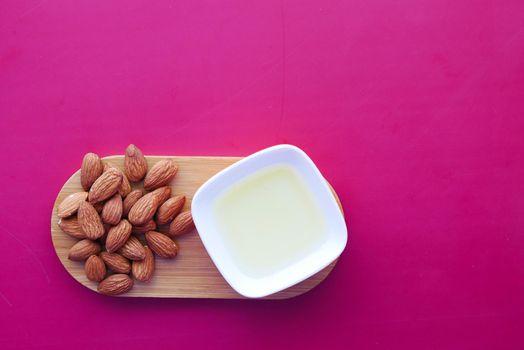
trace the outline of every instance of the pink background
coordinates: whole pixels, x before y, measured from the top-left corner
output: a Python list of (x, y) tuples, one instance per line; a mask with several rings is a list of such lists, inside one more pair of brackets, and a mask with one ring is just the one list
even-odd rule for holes
[[(185, 349), (200, 347), (251, 349), (285, 348), (411, 349), (524, 349), (524, 1), (387, 0), (313, 1), (67, 1), (3, 0), (0, 4), (0, 240), (0, 348), (151, 348), (155, 346)], [(306, 150), (338, 191), (350, 222), (349, 245), (335, 270), (324, 283), (306, 295), (285, 301), (172, 300), (109, 298), (91, 292), (72, 280), (56, 258), (50, 239), (50, 217), (54, 197), (88, 150), (104, 155), (119, 154), (132, 141), (151, 155), (245, 155), (276, 143), (293, 143)]]

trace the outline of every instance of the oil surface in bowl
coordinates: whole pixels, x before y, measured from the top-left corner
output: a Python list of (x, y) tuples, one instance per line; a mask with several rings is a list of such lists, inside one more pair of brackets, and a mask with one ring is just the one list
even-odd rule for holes
[(273, 165), (245, 178), (221, 194), (212, 206), (218, 230), (223, 237), (225, 243), (233, 258), (245, 274), (255, 278), (265, 276), (281, 269), (295, 262), (323, 243), (326, 238), (326, 221), (307, 184), (293, 168), (287, 165)]

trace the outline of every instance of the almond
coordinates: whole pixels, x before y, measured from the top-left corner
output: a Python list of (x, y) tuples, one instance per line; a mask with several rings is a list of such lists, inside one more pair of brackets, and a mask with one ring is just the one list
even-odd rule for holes
[(117, 273), (125, 273), (125, 274), (129, 273), (131, 269), (131, 265), (128, 259), (117, 253), (101, 252), (100, 255), (101, 259), (105, 262), (106, 266), (114, 272)]
[(62, 229), (61, 230), (70, 236), (77, 239), (82, 239), (86, 238), (86, 237), (85, 233), (83, 233), (78, 222), (78, 219), (75, 215), (74, 217), (64, 218), (60, 218), (58, 222), (58, 226)]
[(94, 208), (91, 203), (87, 202), (82, 202), (79, 207), (78, 212), (78, 219), (81, 230), (85, 234), (87, 238), (94, 240), (99, 238), (104, 235), (105, 231), (102, 221), (99, 215)]
[(124, 171), (131, 182), (137, 182), (142, 180), (146, 174), (148, 166), (146, 161), (140, 149), (131, 143), (126, 150), (124, 162)]
[(177, 196), (169, 199), (161, 205), (157, 211), (156, 216), (156, 221), (158, 225), (162, 225), (170, 223), (174, 218), (175, 216), (179, 214), (183, 207), (185, 203), (185, 196)]
[(86, 260), (85, 267), (85, 271), (86, 277), (90, 280), (95, 282), (99, 282), (103, 280), (106, 274), (106, 267), (102, 259), (96, 255), (92, 255)]
[(132, 228), (130, 223), (127, 220), (123, 219), (115, 226), (109, 229), (106, 241), (106, 247), (107, 251), (111, 253), (116, 251), (124, 245), (130, 237)]
[(194, 223), (192, 217), (191, 211), (185, 211), (178, 215), (171, 223), (169, 229), (169, 235), (173, 237), (173, 236), (177, 236), (191, 231), (194, 227)]
[(147, 190), (151, 190), (168, 184), (175, 176), (177, 172), (178, 168), (174, 162), (170, 159), (166, 159), (158, 162), (154, 165), (147, 174), (144, 180), (144, 188)]
[(134, 236), (130, 236), (126, 242), (118, 251), (118, 253), (131, 260), (140, 260), (144, 259), (145, 255), (145, 251), (144, 247), (138, 239)]
[(98, 155), (94, 153), (87, 153), (84, 157), (82, 162), (81, 171), (81, 184), (84, 190), (88, 191), (97, 178), (101, 175), (103, 170), (103, 166), (101, 161)]
[(99, 283), (98, 288), (98, 292), (102, 294), (109, 295), (117, 295), (125, 293), (132, 289), (133, 285), (133, 281), (128, 275), (124, 274), (115, 274), (108, 277)]
[(84, 239), (76, 243), (70, 250), (68, 255), (68, 259), (74, 261), (83, 261), (90, 257), (91, 255), (95, 255), (99, 253), (101, 249), (101, 247), (99, 244), (88, 239)]
[(78, 192), (71, 194), (64, 199), (60, 204), (57, 211), (58, 217), (63, 218), (68, 217), (76, 213), (81, 202), (85, 202), (87, 198), (88, 194), (87, 192)]
[(137, 189), (138, 190), (134, 190), (128, 194), (125, 198), (123, 202), (123, 216), (126, 217), (132, 207), (144, 194), (143, 190)]
[(140, 261), (132, 261), (132, 274), (136, 280), (144, 282), (148, 282), (152, 278), (155, 267), (155, 259), (153, 253), (149, 247), (145, 247), (145, 258)]
[(117, 169), (110, 168), (99, 177), (93, 184), (89, 192), (89, 201), (92, 203), (96, 203), (107, 199), (113, 196), (118, 190), (121, 184), (122, 180), (122, 173)]
[(130, 183), (127, 177), (123, 172), (122, 175), (122, 182), (118, 192), (124, 199), (132, 190), (132, 188)]
[(104, 205), (101, 216), (103, 222), (108, 224), (115, 225), (119, 223), (122, 216), (123, 210), (123, 206), (122, 197), (117, 193), (107, 201)]
[(105, 162), (104, 165), (104, 172), (105, 172), (110, 169), (116, 169), (122, 176), (122, 181), (120, 186), (118, 190), (118, 193), (124, 198), (131, 192), (132, 188), (127, 176), (124, 175), (124, 173), (114, 166), (109, 162)]
[(154, 253), (155, 252), (158, 256), (165, 258), (173, 258), (177, 255), (178, 249), (177, 245), (172, 239), (161, 233), (154, 231), (150, 231), (145, 234), (145, 237), (148, 245)]
[(140, 198), (130, 210), (128, 214), (128, 218), (131, 223), (138, 226), (142, 225), (152, 219), (159, 205), (159, 197), (153, 192), (147, 194)]
[(143, 234), (147, 232), (148, 231), (154, 230), (158, 227), (157, 226), (154, 220), (151, 220), (146, 223), (146, 224), (138, 226), (133, 226), (132, 229), (132, 233), (137, 234)]
[(164, 202), (168, 200), (171, 195), (171, 188), (167, 186), (163, 186), (153, 191), (152, 194), (157, 197), (158, 201), (158, 206), (162, 205)]

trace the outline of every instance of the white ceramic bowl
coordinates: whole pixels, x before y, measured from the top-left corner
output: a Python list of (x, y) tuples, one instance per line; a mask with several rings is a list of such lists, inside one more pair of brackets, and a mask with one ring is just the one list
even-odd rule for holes
[[(344, 218), (330, 189), (321, 173), (310, 158), (300, 149), (291, 145), (278, 145), (260, 151), (245, 158), (223, 170), (211, 178), (198, 189), (192, 201), (192, 215), (199, 234), (206, 249), (217, 268), (229, 284), (241, 295), (252, 298), (263, 297), (285, 289), (306, 279), (326, 267), (341, 254), (347, 242), (347, 230)], [(212, 213), (213, 203), (222, 192), (239, 181), (263, 168), (278, 164), (284, 164), (293, 167), (305, 181), (320, 207), (327, 222), (326, 229), (327, 239), (316, 249), (295, 263), (267, 276), (256, 278), (246, 275), (238, 266), (227, 247), (224, 243)]]

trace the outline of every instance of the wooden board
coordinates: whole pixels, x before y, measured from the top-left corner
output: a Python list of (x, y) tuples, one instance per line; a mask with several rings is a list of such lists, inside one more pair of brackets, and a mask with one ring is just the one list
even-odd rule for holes
[[(156, 269), (153, 279), (148, 284), (136, 282), (131, 292), (122, 295), (128, 297), (167, 297), (240, 299), (245, 298), (233, 290), (223, 278), (208, 255), (196, 231), (180, 237), (176, 240), (180, 248), (178, 256), (172, 260), (156, 258)], [(171, 158), (178, 164), (179, 170), (176, 177), (171, 185), (173, 195), (183, 194), (187, 197), (185, 209), (189, 209), (193, 195), (200, 186), (214, 174), (241, 159), (237, 157), (169, 157), (151, 156), (146, 158), (150, 167), (160, 159)], [(62, 232), (58, 226), (57, 207), (65, 197), (74, 192), (82, 191), (79, 170), (64, 184), (54, 204), (51, 222), (51, 236), (57, 255), (67, 271), (80, 283), (90, 289), (96, 291), (97, 284), (88, 280), (85, 276), (83, 262), (71, 262), (67, 257), (69, 249), (77, 240)], [(267, 297), (267, 299), (284, 299), (294, 297), (310, 290), (324, 280), (336, 264), (336, 260), (327, 267), (307, 280), (287, 289)], [(123, 170), (123, 156), (111, 156), (102, 159)]]

